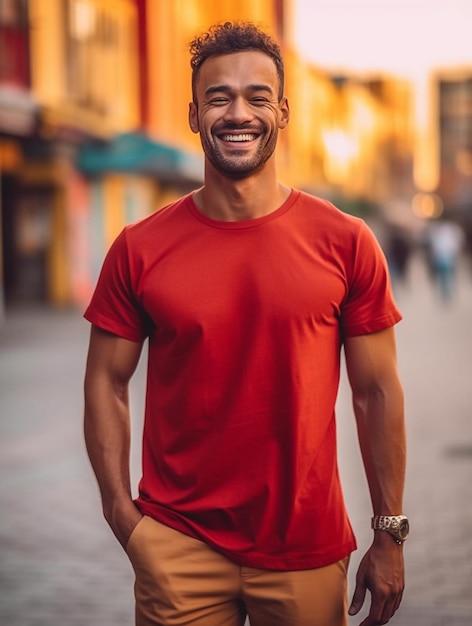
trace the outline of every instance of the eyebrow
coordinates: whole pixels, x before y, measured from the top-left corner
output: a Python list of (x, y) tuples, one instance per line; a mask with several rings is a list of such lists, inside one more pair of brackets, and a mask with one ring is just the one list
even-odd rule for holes
[[(218, 85), (210, 86), (205, 92), (205, 96), (209, 96), (216, 93), (230, 93), (234, 90), (230, 85), (222, 84)], [(249, 84), (244, 89), (255, 92), (260, 91), (266, 92), (273, 96), (274, 92), (273, 90), (269, 85), (265, 84)]]

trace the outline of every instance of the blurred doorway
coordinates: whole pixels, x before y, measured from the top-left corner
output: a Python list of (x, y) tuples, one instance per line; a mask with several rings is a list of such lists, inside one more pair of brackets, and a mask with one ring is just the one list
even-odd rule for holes
[(53, 189), (45, 187), (27, 187), (20, 185), (15, 177), (6, 175), (2, 180), (2, 240), (4, 283), (4, 297), (6, 306), (17, 304), (47, 303), (49, 296), (49, 261), (52, 236), (52, 221)]

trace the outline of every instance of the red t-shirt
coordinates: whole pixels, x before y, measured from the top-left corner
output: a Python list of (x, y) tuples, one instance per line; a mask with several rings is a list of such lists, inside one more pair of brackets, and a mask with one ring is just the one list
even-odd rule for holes
[(340, 371), (340, 353), (343, 337), (375, 332), (395, 324), (401, 317), (393, 301), (384, 257), (374, 237), (362, 220), (346, 215), (331, 204), (295, 190), (277, 211), (263, 217), (244, 221), (215, 221), (201, 214), (190, 195), (124, 229), (108, 252), (94, 296), (84, 316), (93, 324), (134, 342), (149, 338), (148, 376), (143, 446), (143, 474), (136, 503), (142, 512), (165, 524), (204, 541), (236, 563), (259, 568), (287, 570), (320, 567), (339, 560), (355, 549), (355, 541), (345, 508), (337, 467), (335, 409)]

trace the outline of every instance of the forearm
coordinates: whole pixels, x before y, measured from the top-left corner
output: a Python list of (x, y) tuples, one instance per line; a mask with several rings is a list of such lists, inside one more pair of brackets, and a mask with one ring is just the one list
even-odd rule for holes
[(142, 516), (133, 503), (130, 482), (129, 458), (130, 446), (130, 420), (127, 397), (127, 393), (121, 398), (112, 393), (99, 392), (88, 389), (86, 384), (86, 396), (84, 426), (84, 432), (87, 451), (99, 486), (104, 516), (121, 545), (125, 548), (134, 527)]
[[(380, 332), (347, 339), (345, 346), (348, 375), (351, 385), (360, 446), (369, 487), (374, 515), (398, 515), (403, 513), (403, 495), (405, 478), (406, 448), (403, 393), (397, 371), (394, 330), (390, 328)], [(403, 546), (394, 541), (390, 533), (379, 531), (374, 532), (373, 543), (361, 561), (356, 578), (356, 586), (350, 610), (351, 615), (357, 614), (364, 602), (367, 588), (371, 593), (371, 608), (368, 616), (362, 623), (368, 626), (387, 623), (400, 604), (404, 586)]]
[(142, 344), (131, 342), (96, 328), (92, 327), (84, 384), (85, 403), (84, 432), (87, 451), (99, 485), (105, 517), (121, 544), (125, 546), (131, 532), (141, 515), (134, 505), (132, 499), (130, 481), (130, 418), (128, 392), (130, 381), (139, 360)]
[(130, 443), (130, 418), (128, 404), (127, 391), (120, 397), (110, 388), (101, 388), (93, 383), (86, 383), (85, 394), (84, 432), (87, 452), (99, 486), (105, 518), (113, 517), (113, 509), (116, 503), (131, 498), (130, 474), (129, 467)]
[(369, 390), (352, 394), (362, 456), (370, 492), (374, 514), (385, 515), (396, 515), (403, 512), (403, 498), (406, 464), (406, 442), (404, 420), (403, 391), (396, 376), (389, 381), (374, 385)]

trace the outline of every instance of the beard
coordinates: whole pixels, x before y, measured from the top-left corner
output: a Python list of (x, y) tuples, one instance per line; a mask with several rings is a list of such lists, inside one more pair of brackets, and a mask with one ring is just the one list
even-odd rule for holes
[(234, 149), (222, 148), (219, 144), (218, 136), (226, 133), (230, 134), (235, 131), (242, 131), (247, 133), (256, 132), (255, 130), (244, 126), (233, 126), (225, 125), (225, 128), (213, 129), (210, 140), (203, 134), (200, 135), (203, 150), (207, 159), (218, 172), (227, 177), (238, 179), (246, 178), (260, 171), (274, 152), (277, 142), (278, 132), (274, 131), (270, 133), (267, 128), (257, 129), (258, 145), (252, 150), (249, 156), (246, 150), (239, 148), (237, 143), (234, 144)]

